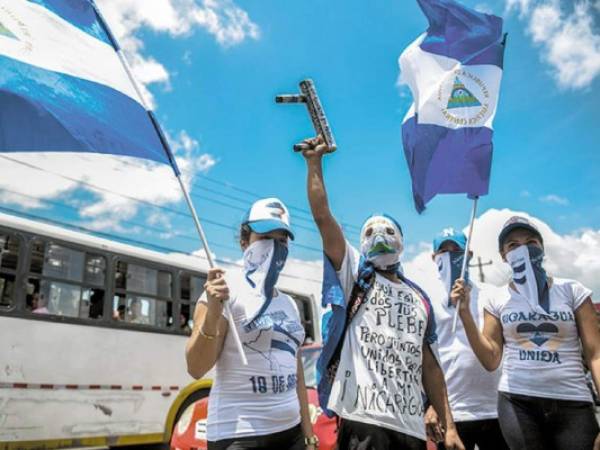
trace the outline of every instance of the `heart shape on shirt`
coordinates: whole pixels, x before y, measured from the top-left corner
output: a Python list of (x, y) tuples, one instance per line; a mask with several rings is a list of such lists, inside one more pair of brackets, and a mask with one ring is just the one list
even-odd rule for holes
[(536, 326), (536, 325), (529, 323), (522, 323), (518, 325), (516, 330), (518, 334), (526, 335), (530, 341), (534, 343), (539, 347), (551, 339), (553, 334), (557, 334), (559, 331), (557, 326), (551, 323), (546, 322)]

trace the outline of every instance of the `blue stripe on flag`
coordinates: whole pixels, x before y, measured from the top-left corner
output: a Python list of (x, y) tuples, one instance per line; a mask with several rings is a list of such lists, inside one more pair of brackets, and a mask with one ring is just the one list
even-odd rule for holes
[(466, 193), (473, 197), (487, 194), (491, 169), (492, 153), (492, 130), (486, 127), (468, 127), (453, 129), (431, 124), (418, 124), (416, 115), (406, 121), (402, 126), (403, 145), (412, 180), (414, 201), (419, 214), (425, 209), (425, 204), (439, 193)]
[(54, 151), (87, 152), (134, 156), (169, 164), (169, 159), (146, 111), (138, 102), (116, 90), (101, 84), (60, 73), (46, 70), (0, 55), (0, 132), (0, 151), (12, 152), (31, 151)]
[(465, 7), (454, 0), (417, 0), (421, 8), (429, 20), (429, 26), (426, 37), (420, 45), (421, 50), (455, 59), (466, 65), (492, 64), (502, 68), (504, 51), (502, 29), (502, 19), (496, 16), (479, 12)]
[(100, 23), (90, 0), (28, 0), (33, 3), (37, 3), (83, 31), (100, 40), (112, 46), (110, 39)]

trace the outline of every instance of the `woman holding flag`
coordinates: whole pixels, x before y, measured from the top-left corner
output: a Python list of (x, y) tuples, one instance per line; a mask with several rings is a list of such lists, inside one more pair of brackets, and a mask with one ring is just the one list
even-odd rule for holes
[(506, 222), (499, 236), (499, 249), (503, 259), (512, 267), (513, 274), (508, 297), (491, 302), (486, 306), (483, 331), (479, 331), (470, 309), (470, 291), (462, 279), (457, 280), (451, 293), (452, 303), (459, 304), (459, 314), (471, 346), (482, 365), (492, 372), (502, 363), (498, 400), (498, 412), (501, 429), (511, 450), (600, 450), (600, 436), (589, 390), (586, 386), (581, 349), (593, 377), (596, 388), (600, 387), (600, 334), (591, 297), (592, 292), (577, 281), (548, 276), (543, 266), (544, 242), (540, 231), (526, 218), (516, 216)]
[[(207, 427), (208, 450), (262, 449), (281, 450), (314, 450), (319, 443), (312, 431), (302, 365), (298, 350), (304, 340), (304, 331), (294, 299), (275, 288), (277, 279), (284, 266), (288, 252), (288, 239), (294, 239), (290, 226), (288, 210), (282, 202), (274, 197), (255, 202), (250, 209), (240, 231), (240, 245), (244, 253), (244, 267), (236, 283), (232, 283), (233, 276), (217, 268), (209, 270), (204, 294), (199, 300), (194, 316), (194, 328), (186, 349), (188, 371), (195, 378), (200, 378), (215, 366), (214, 382), (210, 394)], [(228, 332), (228, 324), (223, 306), (226, 301), (230, 304), (232, 314), (248, 360), (248, 365), (242, 364), (232, 334)]]

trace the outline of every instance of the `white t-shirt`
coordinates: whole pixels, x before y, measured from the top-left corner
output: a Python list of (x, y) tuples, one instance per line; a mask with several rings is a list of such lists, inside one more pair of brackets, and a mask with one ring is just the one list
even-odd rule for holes
[[(440, 278), (431, 281), (426, 287), (432, 304), (436, 323), (436, 331), (438, 338), (438, 349), (447, 387), (449, 404), (455, 421), (459, 422), (492, 419), (498, 417), (497, 410), (497, 391), (500, 374), (500, 369), (490, 373), (483, 367), (472, 350), (461, 321), (457, 320), (456, 332), (452, 332), (452, 325), (456, 308), (448, 305), (448, 295)], [(472, 315), (479, 329), (483, 329), (484, 306), (493, 298), (503, 298), (508, 296), (507, 290), (485, 285), (481, 285), (471, 282), (471, 295), (470, 307)]]
[(504, 353), (502, 373), (499, 385), (500, 391), (509, 393), (565, 400), (592, 401), (590, 392), (585, 383), (581, 346), (574, 313), (592, 293), (577, 281), (557, 278), (553, 278), (553, 282), (549, 292), (550, 316), (543, 316), (533, 311), (525, 297), (509, 287), (510, 297), (499, 301), (491, 301), (485, 310), (501, 320), (504, 340)]
[[(266, 435), (290, 429), (300, 423), (300, 408), (296, 390), (297, 378), (297, 353), (304, 340), (305, 334), (295, 302), (291, 297), (279, 291), (257, 323), (257, 327), (247, 332), (242, 325), (246, 323), (246, 313), (242, 305), (243, 299), (231, 291), (234, 285), (228, 281), (230, 292), (230, 305), (240, 338), (242, 342), (248, 362), (247, 367), (241, 364), (237, 348), (231, 333), (227, 334), (223, 348), (215, 367), (215, 375), (209, 398), (207, 426), (207, 440), (212, 441), (241, 437)], [(204, 293), (199, 301), (206, 302), (206, 297)]]
[[(361, 306), (348, 328), (341, 351), (340, 362), (332, 388), (328, 406), (342, 418), (383, 427), (425, 440), (422, 376), (422, 359), (424, 340), (429, 330), (430, 310), (417, 292), (404, 283), (394, 283), (377, 274), (373, 286), (367, 294), (365, 303)], [(347, 243), (344, 261), (338, 274), (347, 302), (357, 277), (359, 253)]]

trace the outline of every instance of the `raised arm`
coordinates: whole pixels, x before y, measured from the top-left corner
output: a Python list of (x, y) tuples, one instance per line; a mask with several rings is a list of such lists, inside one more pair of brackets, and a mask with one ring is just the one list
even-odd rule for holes
[(484, 368), (489, 371), (495, 371), (499, 366), (502, 359), (503, 345), (502, 326), (500, 320), (488, 312), (484, 311), (484, 326), (482, 332), (479, 330), (470, 310), (470, 288), (464, 284), (464, 280), (458, 278), (453, 287), (450, 297), (455, 306), (460, 299), (459, 315), (463, 324), (470, 346)]
[[(597, 391), (600, 392), (600, 330), (598, 321), (591, 297), (588, 297), (575, 312), (575, 316), (585, 359), (588, 367), (591, 372)], [(595, 439), (593, 450), (600, 450), (600, 432)]]
[(442, 425), (444, 446), (448, 450), (463, 450), (465, 449), (458, 435), (448, 401), (447, 390), (442, 369), (435, 358), (429, 345), (424, 345), (423, 357), (422, 374), (423, 387), (426, 395), (435, 411), (437, 412)]
[(316, 138), (306, 140), (301, 144), (304, 146), (303, 155), (307, 162), (308, 173), (307, 178), (307, 192), (312, 214), (322, 238), (324, 252), (331, 261), (335, 269), (339, 270), (342, 264), (346, 249), (345, 239), (341, 228), (335, 219), (330, 210), (322, 172), (322, 158), (328, 149), (320, 136)]
[(222, 313), (223, 309), (223, 302), (228, 300), (229, 292), (221, 269), (209, 269), (206, 285), (207, 303), (198, 303), (194, 315), (194, 327), (186, 346), (186, 359), (188, 372), (193, 378), (198, 379), (202, 378), (215, 364), (220, 355), (228, 329), (228, 324)]

